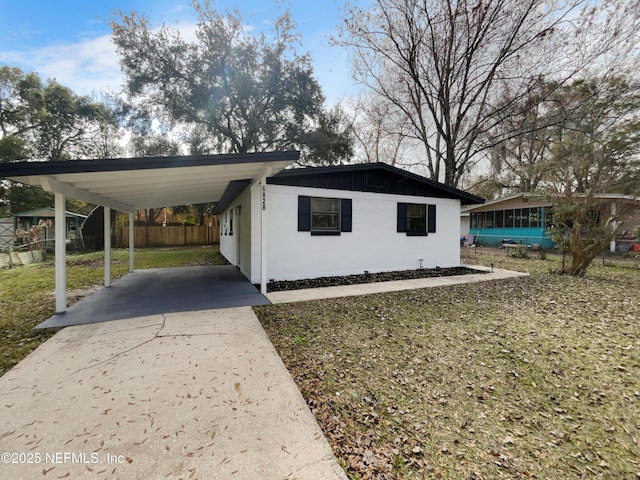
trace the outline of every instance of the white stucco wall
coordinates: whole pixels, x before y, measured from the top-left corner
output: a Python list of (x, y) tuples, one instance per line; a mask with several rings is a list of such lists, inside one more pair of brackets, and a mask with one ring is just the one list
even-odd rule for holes
[[(252, 210), (250, 188), (247, 188), (231, 205), (221, 216), (220, 251), (231, 264), (239, 267), (241, 271), (247, 278), (251, 278), (252, 226)], [(229, 232), (231, 218), (233, 218), (233, 234)], [(240, 215), (237, 214), (236, 207), (240, 205)]]
[[(290, 280), (335, 275), (359, 274), (367, 270), (371, 272), (411, 269), (418, 268), (422, 258), (422, 267), (429, 268), (437, 266), (446, 267), (459, 265), (460, 208), (458, 200), (298, 187), (267, 185), (267, 239), (268, 237), (267, 280)], [(339, 236), (314, 236), (307, 232), (297, 232), (298, 204), (297, 199), (298, 195), (340, 198), (351, 198), (353, 215), (352, 232), (344, 232)], [(397, 202), (436, 204), (436, 232), (425, 236), (410, 236), (397, 232)]]

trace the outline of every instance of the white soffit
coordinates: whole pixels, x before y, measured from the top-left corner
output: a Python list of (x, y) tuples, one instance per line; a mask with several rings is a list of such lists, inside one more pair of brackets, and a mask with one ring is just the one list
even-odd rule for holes
[[(156, 159), (140, 159), (142, 168), (136, 169), (134, 159), (102, 160), (97, 166), (88, 161), (57, 162), (52, 166), (50, 161), (33, 163), (21, 169), (27, 162), (19, 164), (4, 164), (0, 170), (0, 175), (15, 181), (41, 187), (50, 192), (63, 194), (69, 197), (123, 211), (131, 212), (139, 209), (219, 201), (229, 182), (236, 180), (258, 180), (268, 172), (277, 173), (298, 159), (298, 152), (271, 152), (267, 154), (226, 155), (197, 157), (176, 157)], [(26, 175), (11, 175), (12, 172), (29, 173)]]

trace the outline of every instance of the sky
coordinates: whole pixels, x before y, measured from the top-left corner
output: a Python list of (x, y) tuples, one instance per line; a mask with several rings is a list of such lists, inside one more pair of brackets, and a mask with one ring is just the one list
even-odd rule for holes
[[(51, 78), (70, 88), (78, 95), (91, 95), (99, 98), (100, 92), (120, 92), (124, 79), (120, 72), (117, 53), (110, 39), (109, 22), (119, 10), (125, 13), (134, 11), (147, 17), (154, 26), (164, 23), (191, 32), (196, 19), (188, 0), (0, 0), (0, 64), (20, 68), (26, 72), (37, 72), (45, 80)], [(289, 7), (293, 18), (302, 37), (298, 53), (310, 53), (313, 62), (315, 75), (325, 93), (328, 108), (343, 99), (357, 94), (358, 88), (351, 79), (348, 54), (341, 49), (329, 46), (329, 36), (336, 33), (345, 7), (345, 0), (290, 0)], [(212, 0), (215, 10), (240, 10), (251, 29), (265, 29), (277, 14), (278, 8), (273, 0), (228, 0), (223, 2)], [(359, 5), (367, 5), (371, 0), (358, 0)]]

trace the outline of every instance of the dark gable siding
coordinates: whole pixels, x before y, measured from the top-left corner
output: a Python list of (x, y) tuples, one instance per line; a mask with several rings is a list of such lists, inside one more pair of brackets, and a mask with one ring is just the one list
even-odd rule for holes
[(451, 198), (451, 196), (437, 188), (419, 182), (413, 179), (387, 171), (382, 170), (352, 171), (309, 174), (275, 176), (267, 179), (268, 183), (279, 185), (343, 190), (405, 195), (441, 198)]

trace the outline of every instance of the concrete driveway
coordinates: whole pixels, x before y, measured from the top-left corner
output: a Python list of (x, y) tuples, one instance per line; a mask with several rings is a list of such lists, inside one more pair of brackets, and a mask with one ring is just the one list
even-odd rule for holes
[(141, 317), (68, 327), (58, 333), (0, 379), (0, 452), (5, 452), (0, 463), (0, 478), (23, 479), (43, 478), (132, 479), (178, 478), (193, 479), (346, 479), (321, 431), (283, 363), (271, 344), (250, 307), (153, 314)]

